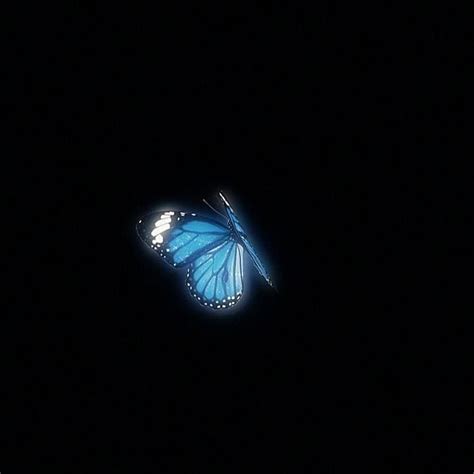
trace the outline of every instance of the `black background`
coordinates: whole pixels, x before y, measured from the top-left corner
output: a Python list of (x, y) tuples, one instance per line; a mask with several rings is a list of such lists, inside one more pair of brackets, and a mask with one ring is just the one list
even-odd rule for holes
[[(439, 88), (432, 80), (439, 58), (443, 61), (442, 30), (429, 22), (425, 31), (407, 11), (401, 32), (393, 10), (363, 12), (325, 8), (309, 12), (276, 7), (243, 13), (195, 8), (179, 12), (139, 10), (45, 12), (49, 21), (38, 26), (31, 15), (25, 47), (12, 33), (16, 63), (8, 90), (21, 89), (21, 99), (9, 103), (15, 131), (11, 157), (13, 176), (4, 183), (14, 242), (6, 249), (13, 258), (11, 277), (17, 292), (7, 302), (10, 323), (5, 333), (12, 346), (12, 426), (8, 440), (23, 453), (33, 448), (37, 465), (54, 465), (60, 451), (73, 465), (82, 462), (92, 470), (97, 455), (106, 455), (109, 469), (129, 463), (138, 471), (164, 470), (171, 460), (188, 465), (177, 472), (205, 472), (220, 463), (229, 468), (252, 458), (287, 467), (287, 472), (340, 472), (339, 466), (375, 465), (397, 472), (405, 466), (448, 466), (447, 456), (467, 453), (465, 442), (447, 445), (454, 435), (465, 431), (464, 382), (453, 369), (464, 356), (464, 345), (448, 346), (464, 332), (462, 321), (450, 329), (436, 318), (430, 304), (446, 283), (425, 276), (442, 263), (427, 239), (426, 223), (439, 202), (427, 197), (429, 192), (443, 193), (442, 180), (450, 179), (443, 167), (428, 179), (427, 168), (415, 162), (431, 139), (440, 148), (444, 140)], [(134, 228), (138, 216), (169, 202), (193, 212), (205, 211), (202, 197), (214, 202), (219, 189), (227, 191), (260, 247), (280, 289), (277, 294), (255, 277), (242, 310), (230, 316), (204, 312), (185, 295), (183, 274), (170, 272), (139, 243)], [(456, 392), (455, 416), (439, 409)], [(433, 231), (443, 229), (441, 217)]]

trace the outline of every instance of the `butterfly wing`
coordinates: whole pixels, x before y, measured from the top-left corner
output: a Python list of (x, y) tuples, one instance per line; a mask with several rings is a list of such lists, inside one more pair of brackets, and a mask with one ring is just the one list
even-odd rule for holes
[(269, 274), (266, 270), (256, 252), (238, 219), (236, 213), (232, 208), (229, 202), (223, 194), (221, 191), (219, 195), (224, 205), (225, 210), (231, 226), (239, 237), (245, 249), (249, 254), (254, 264), (258, 271), (264, 278), (270, 286), (274, 286), (273, 285), (271, 278)]
[(244, 245), (245, 249), (249, 254), (254, 264), (258, 271), (272, 287), (273, 285), (270, 275), (266, 270), (252, 245), (249, 240), (246, 236), (241, 236), (241, 239)]
[(160, 211), (146, 216), (140, 219), (137, 225), (137, 231), (142, 240), (150, 247), (157, 252), (171, 265), (175, 267), (181, 267), (185, 266), (209, 250), (229, 239), (230, 229), (214, 220), (191, 213), (172, 211)]
[(238, 234), (245, 234), (245, 232), (242, 226), (239, 221), (235, 212), (226, 198), (221, 191), (220, 193), (219, 191), (219, 196), (224, 204), (224, 208), (230, 223), (234, 229)]
[(233, 237), (229, 236), (226, 240), (213, 248), (202, 254), (191, 263), (188, 269), (186, 284), (192, 295), (197, 299), (200, 304), (216, 309), (224, 309), (233, 306), (240, 300), (243, 290), (243, 247)]

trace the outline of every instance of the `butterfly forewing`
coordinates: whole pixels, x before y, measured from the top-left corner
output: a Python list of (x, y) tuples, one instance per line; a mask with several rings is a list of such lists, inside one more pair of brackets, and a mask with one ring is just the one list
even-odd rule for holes
[(260, 274), (262, 275), (269, 284), (272, 284), (269, 273), (267, 272), (250, 241), (243, 228), (235, 212), (228, 201), (222, 193), (218, 193), (220, 197), (223, 202), (230, 224), (236, 233), (239, 237), (245, 249), (251, 257), (252, 261)]
[(271, 278), (263, 265), (254, 248), (247, 237), (243, 236), (242, 237), (242, 241), (244, 244), (245, 250), (247, 251), (259, 273), (268, 281)]
[(160, 211), (146, 216), (139, 220), (137, 227), (137, 232), (144, 242), (163, 257), (169, 264), (175, 267), (186, 266), (207, 251), (216, 247), (229, 238), (230, 229), (214, 220), (191, 213), (176, 211)]

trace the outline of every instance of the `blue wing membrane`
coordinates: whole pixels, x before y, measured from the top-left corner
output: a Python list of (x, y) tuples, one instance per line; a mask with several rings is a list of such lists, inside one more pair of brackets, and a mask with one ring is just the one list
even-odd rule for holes
[(204, 253), (193, 261), (190, 265), (187, 273), (186, 284), (190, 292), (198, 301), (202, 305), (207, 306), (213, 309), (223, 309), (231, 307), (239, 301), (242, 295), (243, 289), (243, 247), (231, 236), (220, 244)]
[(137, 224), (137, 231), (142, 240), (150, 247), (157, 252), (173, 267), (182, 267), (188, 265), (198, 257), (229, 239), (231, 230), (217, 221), (191, 213), (175, 211), (161, 211), (142, 217)]

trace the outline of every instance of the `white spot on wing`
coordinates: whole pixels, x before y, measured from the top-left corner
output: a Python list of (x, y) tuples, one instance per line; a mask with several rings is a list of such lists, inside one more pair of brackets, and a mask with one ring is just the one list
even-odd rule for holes
[(166, 223), (166, 224), (161, 225), (152, 230), (151, 235), (154, 236), (160, 234), (169, 229), (170, 229), (170, 224)]
[(155, 224), (156, 227), (160, 226), (164, 224), (172, 222), (171, 221), (171, 217), (170, 217), (166, 215), (162, 215), (160, 219), (161, 220), (156, 221)]

